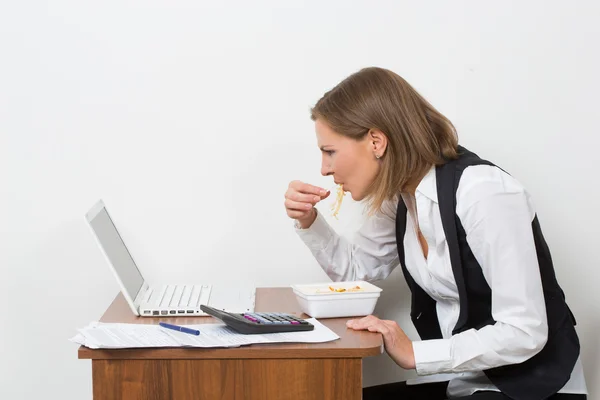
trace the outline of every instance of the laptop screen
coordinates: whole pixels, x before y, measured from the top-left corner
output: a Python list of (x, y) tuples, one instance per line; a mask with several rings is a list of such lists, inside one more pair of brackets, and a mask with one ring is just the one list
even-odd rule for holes
[(135, 299), (144, 282), (143, 278), (128, 250), (121, 238), (106, 209), (103, 206), (93, 219), (89, 221), (103, 249), (132, 300), (136, 300)]

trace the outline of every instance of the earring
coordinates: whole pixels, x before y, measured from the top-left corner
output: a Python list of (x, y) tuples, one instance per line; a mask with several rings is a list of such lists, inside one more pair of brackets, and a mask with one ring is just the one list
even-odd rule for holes
[(374, 156), (378, 159), (380, 159), (381, 156), (378, 154), (377, 154)]

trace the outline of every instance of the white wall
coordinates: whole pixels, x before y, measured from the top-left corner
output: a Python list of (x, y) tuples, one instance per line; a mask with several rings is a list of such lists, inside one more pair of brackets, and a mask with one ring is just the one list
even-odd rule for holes
[[(599, 21), (600, 7), (595, 1), (405, 2), (284, 2), (98, 1), (4, 1), (0, 6), (0, 290), (2, 321), (0, 325), (0, 398), (23, 399), (38, 398), (91, 399), (91, 362), (77, 360), (77, 346), (67, 341), (78, 328), (99, 317), (119, 290), (84, 222), (83, 214), (100, 196), (106, 201), (126, 242), (149, 280), (225, 282), (235, 276), (267, 287), (327, 279), (293, 231), (283, 209), (283, 194), (289, 181), (296, 178), (331, 187), (333, 182), (319, 176), (320, 157), (308, 111), (321, 94), (347, 75), (365, 66), (384, 66), (401, 74), (457, 125), (463, 144), (507, 169), (527, 186), (537, 201), (540, 219), (554, 256), (557, 273), (577, 318), (591, 400), (600, 397), (599, 315), (598, 178), (593, 169), (598, 161), (597, 95), (600, 91)], [(396, 319), (414, 336), (406, 315), (406, 287), (398, 271), (382, 285), (385, 293), (377, 309), (382, 316)], [(366, 361), (365, 384), (374, 384), (407, 377), (384, 356)], [(345, 203), (338, 229), (350, 233), (359, 222), (358, 206)]]

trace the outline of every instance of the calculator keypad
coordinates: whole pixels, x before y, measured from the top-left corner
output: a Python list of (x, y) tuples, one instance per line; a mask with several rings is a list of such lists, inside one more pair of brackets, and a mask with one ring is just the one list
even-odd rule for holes
[(246, 319), (257, 324), (263, 324), (267, 325), (274, 324), (298, 325), (302, 324), (304, 325), (309, 323), (290, 314), (282, 313), (243, 313), (242, 316)]
[(310, 331), (315, 329), (314, 325), (309, 322), (287, 313), (265, 312), (230, 313), (203, 304), (199, 307), (206, 313), (224, 322), (227, 326), (240, 333), (245, 334), (261, 334), (283, 332), (289, 332)]

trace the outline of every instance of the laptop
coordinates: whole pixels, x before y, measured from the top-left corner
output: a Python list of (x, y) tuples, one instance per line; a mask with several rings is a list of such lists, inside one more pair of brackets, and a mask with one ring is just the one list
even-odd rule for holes
[(253, 312), (255, 300), (255, 287), (251, 285), (245, 286), (234, 284), (221, 287), (205, 283), (197, 284), (169, 284), (157, 286), (150, 285), (144, 278), (113, 222), (103, 201), (99, 200), (86, 214), (86, 219), (96, 239), (98, 244), (118, 282), (122, 293), (134, 314), (143, 317), (170, 316), (202, 316), (209, 315), (200, 309), (202, 304), (228, 312), (238, 313)]

